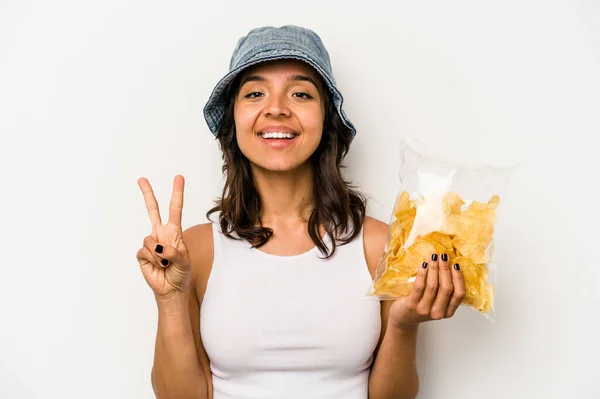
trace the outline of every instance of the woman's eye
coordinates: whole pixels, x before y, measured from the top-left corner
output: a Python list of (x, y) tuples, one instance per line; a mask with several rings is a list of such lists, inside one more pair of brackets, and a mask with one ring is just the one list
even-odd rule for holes
[(294, 95), (303, 99), (310, 99), (314, 98), (309, 94), (304, 92), (296, 92), (298, 93), (294, 93)]
[(246, 98), (256, 98), (262, 95), (262, 93), (258, 92), (250, 92), (243, 97)]

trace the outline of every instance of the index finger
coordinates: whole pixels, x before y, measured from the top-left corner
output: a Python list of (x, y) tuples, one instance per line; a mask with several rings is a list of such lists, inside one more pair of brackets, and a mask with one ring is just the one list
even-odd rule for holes
[(182, 217), (182, 212), (184, 196), (184, 185), (185, 187), (184, 177), (180, 175), (176, 175), (174, 179), (173, 189), (172, 196), (170, 204), (169, 213), (169, 218), (168, 222), (177, 226), (181, 227)]
[(412, 288), (407, 298), (409, 304), (415, 309), (419, 303), (425, 291), (427, 275), (428, 275), (428, 264), (425, 260), (421, 266), (418, 271)]
[(138, 179), (138, 184), (143, 194), (145, 202), (150, 218), (153, 228), (162, 224), (158, 205), (157, 201), (155, 197), (151, 186), (149, 181), (145, 178)]

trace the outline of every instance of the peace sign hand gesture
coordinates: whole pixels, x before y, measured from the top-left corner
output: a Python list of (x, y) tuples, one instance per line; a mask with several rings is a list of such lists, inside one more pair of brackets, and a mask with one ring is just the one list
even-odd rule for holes
[(137, 257), (141, 270), (146, 281), (157, 297), (169, 296), (181, 292), (187, 294), (191, 275), (191, 262), (187, 247), (184, 242), (181, 224), (183, 203), (184, 179), (180, 174), (174, 177), (173, 191), (169, 211), (169, 219), (166, 225), (162, 225), (158, 204), (150, 184), (146, 178), (139, 178), (138, 184), (143, 194), (152, 225), (152, 233), (143, 240), (143, 247), (137, 252)]

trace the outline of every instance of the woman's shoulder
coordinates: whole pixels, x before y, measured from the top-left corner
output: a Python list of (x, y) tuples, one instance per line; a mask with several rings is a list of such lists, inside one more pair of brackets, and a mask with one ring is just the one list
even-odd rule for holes
[(378, 219), (374, 218), (370, 216), (365, 216), (363, 231), (364, 239), (367, 240), (376, 242), (385, 241), (387, 240), (388, 228), (389, 228), (388, 224)]
[(190, 284), (196, 292), (199, 301), (204, 295), (204, 291), (206, 287), (206, 283), (210, 274), (212, 267), (214, 255), (213, 228), (212, 223), (202, 223), (190, 227), (183, 231), (183, 239), (188, 251), (191, 261), (192, 271)]
[(190, 253), (190, 257), (195, 254), (198, 259), (209, 257), (212, 258), (213, 246), (213, 228), (212, 223), (202, 223), (190, 227), (183, 231), (183, 239)]
[(384, 251), (388, 235), (388, 224), (369, 216), (366, 216), (364, 221), (363, 230), (363, 243), (365, 256), (370, 273), (374, 276), (377, 265)]

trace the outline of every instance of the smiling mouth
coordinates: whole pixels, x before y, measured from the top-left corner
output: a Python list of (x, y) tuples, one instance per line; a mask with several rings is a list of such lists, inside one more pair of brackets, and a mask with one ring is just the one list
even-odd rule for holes
[(298, 136), (299, 135), (295, 133), (273, 132), (270, 132), (266, 133), (259, 133), (259, 136), (264, 139), (268, 140), (279, 139), (287, 140), (291, 140)]

